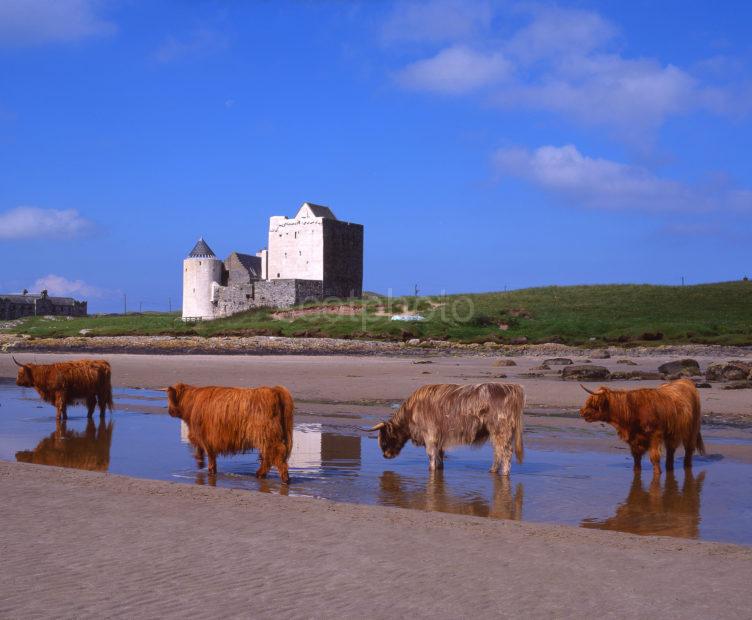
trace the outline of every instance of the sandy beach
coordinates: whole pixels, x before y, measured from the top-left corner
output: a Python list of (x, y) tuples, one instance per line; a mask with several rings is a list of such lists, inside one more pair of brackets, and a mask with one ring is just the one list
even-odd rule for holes
[(190, 615), (273, 617), (493, 617), (519, 615), (526, 617), (643, 617), (656, 614), (670, 618), (705, 617), (744, 618), (749, 614), (752, 549), (737, 546), (658, 538), (395, 509), (337, 504), (324, 501), (130, 479), (111, 475), (20, 464), (0, 463), (3, 497), (1, 547), (5, 565), (0, 606), (1, 617), (184, 617)]
[[(287, 617), (440, 617), (520, 615), (527, 617), (638, 617), (658, 613), (665, 617), (748, 617), (752, 571), (751, 547), (374, 506), (147, 480), (45, 466), (0, 462), (2, 493), (0, 548), (7, 567), (0, 591), (1, 617), (182, 617), (189, 613), (219, 616)], [(332, 421), (346, 415), (348, 423), (361, 424), (389, 414), (390, 406), (423, 383), (498, 381), (522, 382), (527, 392), (527, 424), (554, 430), (583, 424), (575, 415), (584, 395), (576, 382), (565, 382), (551, 372), (527, 377), (542, 360), (536, 355), (514, 357), (515, 366), (497, 366), (498, 358), (482, 356), (260, 356), (107, 354), (117, 387), (159, 388), (174, 382), (234, 385), (285, 384), (295, 394), (301, 418)], [(701, 391), (706, 421), (719, 422), (708, 441), (713, 450), (744, 462), (752, 461), (750, 446), (724, 444), (724, 423), (747, 425), (752, 418), (749, 390), (723, 390), (720, 384)], [(618, 448), (619, 441), (607, 430), (584, 435), (569, 449)], [(23, 353), (17, 358), (41, 363), (90, 355)], [(634, 357), (635, 368), (650, 371), (671, 357)], [(528, 444), (534, 447), (557, 441), (555, 433), (533, 433)], [(8, 355), (0, 357), (0, 378), (15, 377), (15, 367)], [(610, 385), (629, 387), (655, 385), (660, 381), (618, 381)], [(696, 357), (703, 367), (720, 358), (709, 355)], [(617, 357), (596, 362), (618, 370)]]

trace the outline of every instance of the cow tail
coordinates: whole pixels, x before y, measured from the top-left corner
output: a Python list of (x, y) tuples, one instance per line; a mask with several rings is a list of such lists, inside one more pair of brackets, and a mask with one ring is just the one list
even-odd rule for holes
[(294, 411), (294, 401), (289, 391), (284, 386), (276, 386), (275, 389), (277, 393), (278, 401), (280, 409), (283, 429), (283, 433), (285, 437), (286, 451), (286, 460), (290, 456), (293, 444), (293, 435), (294, 421), (293, 417)]
[(705, 455), (706, 453), (703, 439), (700, 431), (698, 429), (698, 432), (696, 438), (696, 448), (699, 454), (701, 455)]
[(525, 402), (525, 395), (521, 388), (520, 389), (521, 393), (519, 399), (520, 401), (515, 414), (514, 447), (516, 459), (518, 464), (522, 464), (524, 456), (523, 433), (523, 414)]
[(108, 410), (112, 412), (114, 406), (113, 402), (113, 398), (111, 380), (111, 368), (108, 363), (105, 374), (105, 395), (104, 393), (105, 401), (105, 405)]
[(695, 387), (693, 397), (694, 416), (697, 431), (696, 432), (695, 448), (701, 456), (706, 454), (703, 438), (701, 434), (700, 426), (701, 428), (701, 402), (699, 393)]

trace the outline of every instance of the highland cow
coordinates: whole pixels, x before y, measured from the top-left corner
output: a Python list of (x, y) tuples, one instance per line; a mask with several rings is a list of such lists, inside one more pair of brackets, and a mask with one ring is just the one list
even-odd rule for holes
[(86, 403), (88, 417), (92, 417), (95, 409), (99, 405), (100, 417), (104, 417), (107, 409), (112, 410), (113, 404), (111, 381), (111, 368), (109, 363), (103, 360), (84, 360), (55, 363), (46, 365), (30, 364), (22, 364), (12, 358), (19, 368), (16, 382), (18, 386), (35, 388), (42, 400), (56, 406), (56, 418), (67, 419), (67, 407), (72, 404)]
[(401, 406), (390, 420), (376, 424), (370, 431), (379, 431), (379, 444), (385, 458), (391, 459), (397, 456), (408, 440), (418, 446), (425, 446), (431, 471), (442, 469), (445, 450), (456, 445), (482, 445), (490, 438), (494, 451), (493, 463), (490, 471), (496, 473), (501, 465), (503, 475), (509, 475), (513, 449), (519, 464), (523, 458), (523, 411), (525, 399), (523, 388), (517, 384), (483, 383), (472, 385), (439, 384), (423, 386), (414, 392)]
[(682, 443), (684, 448), (684, 468), (691, 468), (693, 455), (696, 449), (701, 455), (705, 453), (704, 445), (700, 430), (701, 420), (701, 409), (699, 393), (690, 379), (681, 379), (652, 389), (612, 390), (605, 387), (592, 391), (582, 386), (590, 395), (585, 404), (580, 410), (580, 415), (588, 422), (605, 422), (614, 427), (622, 440), (629, 444), (633, 458), (635, 471), (640, 470), (643, 453), (648, 452), (655, 474), (661, 474), (660, 460), (662, 446), (666, 451), (666, 470), (673, 470), (675, 450)]
[(292, 449), (294, 403), (290, 392), (282, 386), (252, 388), (196, 387), (179, 383), (168, 388), (168, 409), (171, 416), (181, 418), (188, 426), (188, 439), (193, 446), (198, 468), (204, 467), (204, 456), (208, 457), (208, 472), (216, 475), (216, 459), (218, 455), (235, 454), (257, 449), (260, 455), (260, 466), (256, 473), (257, 478), (264, 478), (272, 466), (276, 467), (283, 482), (289, 482), (287, 461)]

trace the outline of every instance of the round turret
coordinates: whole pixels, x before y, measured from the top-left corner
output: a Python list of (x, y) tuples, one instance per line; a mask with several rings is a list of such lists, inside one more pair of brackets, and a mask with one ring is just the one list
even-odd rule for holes
[(218, 259), (206, 242), (201, 237), (183, 262), (183, 295), (182, 316), (183, 320), (211, 319), (215, 317), (214, 289), (220, 285), (222, 274), (222, 261)]

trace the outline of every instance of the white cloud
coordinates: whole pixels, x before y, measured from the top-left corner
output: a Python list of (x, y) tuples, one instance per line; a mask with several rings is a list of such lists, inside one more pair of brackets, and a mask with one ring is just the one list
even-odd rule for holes
[(189, 57), (194, 57), (213, 53), (225, 49), (228, 44), (226, 37), (222, 33), (206, 28), (200, 28), (181, 38), (170, 36), (161, 44), (154, 54), (154, 59), (161, 63), (167, 63)]
[(111, 296), (111, 292), (88, 284), (81, 280), (70, 280), (62, 276), (51, 274), (45, 276), (37, 279), (27, 290), (36, 293), (46, 289), (51, 296), (68, 296), (90, 298), (92, 297), (99, 298)]
[(611, 210), (676, 211), (686, 212), (719, 210), (752, 211), (752, 191), (730, 187), (728, 182), (722, 180), (703, 186), (692, 185), (659, 177), (642, 167), (629, 165), (605, 159), (591, 158), (581, 154), (574, 145), (560, 146), (544, 146), (532, 151), (522, 148), (507, 148), (498, 150), (494, 157), (494, 165), (500, 174), (524, 179), (545, 190), (563, 197), (572, 203), (591, 208)]
[(432, 1), (408, 2), (398, 2), (381, 30), (385, 41), (431, 41), (436, 42), (461, 40), (489, 27), (494, 13), (489, 2), (478, 0), (471, 2), (463, 0), (436, 0)]
[(412, 63), (400, 71), (396, 77), (398, 82), (407, 88), (450, 94), (463, 94), (501, 81), (510, 74), (511, 64), (499, 53), (485, 54), (460, 46), (455, 46), (442, 51), (434, 57)]
[(652, 60), (627, 60), (615, 55), (592, 55), (585, 57), (572, 57), (560, 60), (549, 72), (530, 82), (518, 81), (496, 92), (493, 100), (500, 105), (531, 107), (561, 113), (582, 123), (607, 126), (627, 137), (657, 128), (671, 115), (688, 111), (700, 104), (700, 88), (696, 81), (687, 73), (672, 65), (662, 65)]
[(535, 13), (534, 19), (527, 25), (516, 32), (506, 43), (507, 50), (525, 63), (547, 58), (585, 54), (604, 45), (616, 36), (617, 30), (613, 25), (595, 13), (587, 11), (549, 7), (545, 9), (538, 9)]
[(71, 42), (90, 37), (108, 35), (116, 30), (115, 24), (103, 18), (99, 13), (99, 8), (102, 3), (98, 0), (1, 0), (0, 5), (0, 46), (22, 46), (39, 44)]
[(67, 210), (45, 209), (33, 207), (19, 207), (0, 214), (0, 239), (66, 238), (79, 236), (89, 231), (94, 226), (91, 222), (80, 215), (77, 210), (71, 209)]
[[(405, 64), (395, 73), (397, 82), (403, 87), (437, 93), (467, 94), (486, 86), (482, 92), (483, 100), (507, 108), (535, 109), (558, 114), (581, 124), (603, 126), (627, 142), (646, 142), (667, 119), (675, 115), (701, 110), (719, 114), (739, 115), (752, 110), (751, 86), (742, 87), (708, 82), (680, 67), (651, 58), (631, 58), (614, 51), (618, 35), (617, 28), (595, 12), (551, 7), (530, 9), (530, 21), (502, 38), (477, 28), (473, 40), (448, 46), (432, 54)], [(430, 37), (415, 27), (415, 37), (430, 42)], [(430, 5), (438, 12), (443, 3), (420, 5), (426, 13)]]

